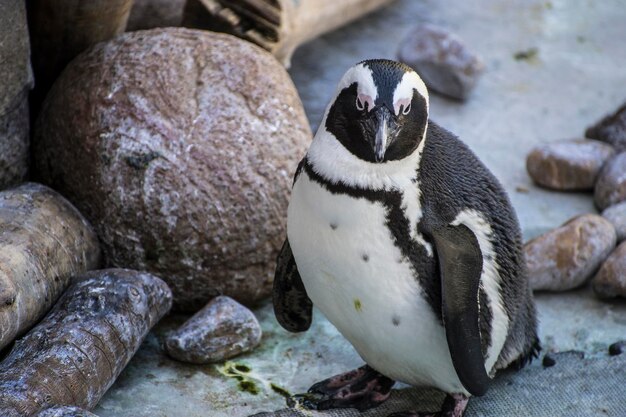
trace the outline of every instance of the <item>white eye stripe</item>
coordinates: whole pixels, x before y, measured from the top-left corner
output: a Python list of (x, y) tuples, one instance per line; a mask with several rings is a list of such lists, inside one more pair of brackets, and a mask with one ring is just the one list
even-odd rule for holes
[(409, 114), (411, 110), (411, 102), (409, 102), (408, 105), (403, 106), (402, 110), (402, 114), (405, 115)]
[(374, 106), (374, 101), (370, 95), (364, 94), (361, 93), (357, 95), (356, 104), (357, 109), (360, 111), (367, 109), (368, 112), (372, 110)]
[(356, 108), (361, 111), (364, 110), (365, 106), (365, 104), (361, 101), (359, 97), (357, 95), (356, 102)]

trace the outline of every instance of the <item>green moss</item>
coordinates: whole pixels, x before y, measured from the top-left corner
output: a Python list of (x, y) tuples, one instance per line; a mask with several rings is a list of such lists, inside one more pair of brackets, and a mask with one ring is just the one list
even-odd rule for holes
[(241, 364), (235, 364), (234, 366), (235, 370), (236, 370), (243, 373), (248, 373), (252, 370), (251, 369), (249, 366)]
[(256, 395), (260, 392), (256, 383), (245, 375), (251, 372), (251, 368), (249, 366), (235, 362), (227, 361), (223, 365), (216, 368), (220, 374), (238, 381), (238, 387), (241, 391)]
[(291, 398), (292, 396), (290, 392), (289, 392), (285, 389), (273, 383), (270, 383), (270, 386), (273, 391), (279, 395), (285, 398)]
[(537, 58), (539, 52), (537, 48), (533, 47), (526, 50), (516, 52), (514, 55), (514, 59), (519, 61), (523, 60), (530, 61), (528, 60), (533, 60)]
[(361, 299), (355, 298), (354, 301), (354, 307), (357, 312), (361, 312), (362, 308), (362, 304), (360, 300)]
[(240, 382), (239, 383), (239, 387), (242, 391), (247, 392), (253, 395), (258, 395), (259, 391), (259, 390), (257, 386), (253, 381), (249, 380), (244, 380)]

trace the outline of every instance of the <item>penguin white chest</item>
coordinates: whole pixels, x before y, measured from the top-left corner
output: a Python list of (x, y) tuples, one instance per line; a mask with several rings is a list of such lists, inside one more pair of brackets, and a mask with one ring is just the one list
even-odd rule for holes
[(464, 392), (451, 361), (444, 330), (423, 296), (411, 265), (396, 245), (387, 224), (387, 209), (383, 203), (341, 194), (334, 194), (309, 178), (306, 172), (302, 172), (293, 188), (288, 214), (288, 238), (304, 285), (311, 300), (351, 343), (366, 362), (389, 377), (409, 384), (433, 386), (448, 392)]

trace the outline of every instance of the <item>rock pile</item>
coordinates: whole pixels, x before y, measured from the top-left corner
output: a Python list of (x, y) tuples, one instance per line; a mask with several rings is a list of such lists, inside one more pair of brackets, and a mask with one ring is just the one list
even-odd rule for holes
[(613, 251), (616, 244), (626, 239), (626, 103), (613, 114), (604, 118), (585, 132), (588, 139), (583, 139), (555, 142), (533, 149), (527, 157), (527, 169), (530, 176), (538, 185), (555, 190), (593, 190), (595, 206), (602, 211), (602, 217), (590, 214), (571, 219), (562, 226), (528, 242), (525, 248), (531, 284), (535, 290), (566, 290), (580, 286), (591, 280), (594, 291), (600, 298), (626, 297), (626, 246), (623, 242)]

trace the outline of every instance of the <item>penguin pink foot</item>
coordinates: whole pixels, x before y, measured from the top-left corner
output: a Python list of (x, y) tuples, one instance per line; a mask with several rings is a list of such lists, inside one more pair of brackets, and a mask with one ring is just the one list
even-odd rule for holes
[(337, 408), (354, 408), (361, 411), (376, 407), (388, 399), (395, 381), (379, 373), (367, 365), (366, 365), (355, 370), (326, 379), (313, 385), (306, 394), (299, 394), (292, 397), (288, 404), (293, 407), (297, 403), (309, 409), (322, 410)]
[(462, 417), (468, 404), (469, 398), (461, 394), (448, 394), (444, 400), (441, 411), (439, 412), (407, 412), (395, 413), (387, 417)]

